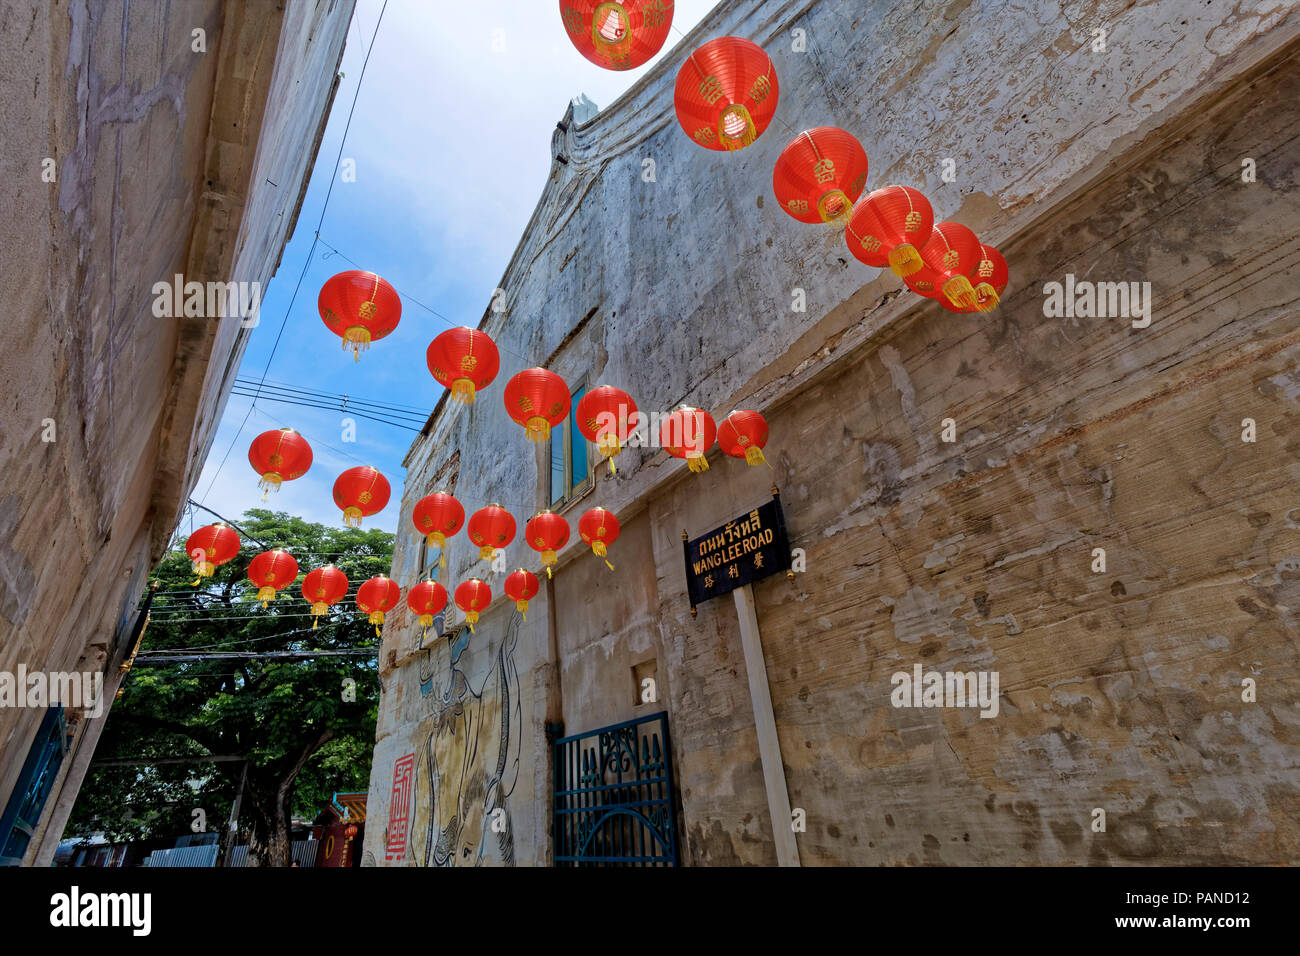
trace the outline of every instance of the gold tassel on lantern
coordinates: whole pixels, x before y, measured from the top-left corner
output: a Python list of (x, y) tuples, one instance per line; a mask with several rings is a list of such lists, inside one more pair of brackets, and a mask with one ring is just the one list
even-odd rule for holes
[(613, 458), (622, 450), (617, 434), (608, 433), (599, 435), (597, 444), (598, 452), (607, 459), (611, 475), (617, 474)]
[(818, 200), (818, 212), (824, 222), (841, 229), (847, 226), (852, 212), (853, 204), (842, 190), (835, 189), (827, 192)]
[(363, 515), (361, 509), (355, 506), (349, 506), (344, 509), (343, 518), (345, 525), (352, 527), (360, 527), (362, 523), (362, 519)]
[(467, 378), (460, 378), (453, 380), (451, 387), (451, 396), (452, 400), (463, 404), (470, 404), (474, 402), (475, 398), (475, 387), (473, 381)]
[(351, 347), (354, 354), (354, 361), (359, 361), (359, 351), (368, 350), (371, 342), (371, 332), (363, 326), (354, 326), (346, 329), (343, 336), (342, 345), (345, 349)]
[(891, 269), (898, 277), (905, 277), (911, 275), (921, 269), (924, 263), (915, 247), (907, 243), (903, 243), (894, 247), (888, 254), (888, 262)]
[(380, 627), (384, 622), (384, 612), (380, 611), (369, 612), (369, 623), (375, 626), (375, 633), (377, 637), (382, 637), (382, 633)]
[(259, 487), (263, 491), (262, 500), (267, 502), (269, 490), (279, 492), (283, 480), (281, 475), (275, 472), (268, 472), (260, 476)]
[(268, 586), (263, 586), (259, 588), (257, 595), (257, 600), (261, 601), (263, 609), (267, 608), (270, 601), (275, 599), (277, 593), (275, 588)]
[(546, 570), (548, 579), (552, 579), (552, 574), (551, 567), (557, 563), (557, 553), (553, 550), (547, 550), (541, 553), (541, 560)]
[(942, 292), (954, 306), (965, 309), (974, 308), (977, 304), (975, 291), (969, 280), (964, 276), (959, 275), (951, 278), (943, 285)]
[(314, 619), (312, 629), (316, 630), (319, 622), (319, 618), (327, 613), (328, 607), (324, 602), (312, 602), (311, 613)]
[(494, 558), (495, 550), (491, 545), (485, 545), (480, 547), (480, 559), (491, 562)]
[(753, 466), (766, 463), (765, 457), (761, 448), (757, 446), (752, 446), (745, 449), (745, 459), (748, 465)]
[(467, 611), (465, 615), (466, 622), (470, 629), (471, 634), (475, 633), (474, 625), (479, 619), (479, 615), (477, 611)]
[(206, 560), (194, 561), (192, 565), (194, 573), (198, 576), (191, 583), (191, 587), (198, 585), (203, 577), (212, 577), (215, 570), (215, 564)]
[(516, 608), (520, 611), (523, 621), (526, 622), (526, 613), (528, 606), (528, 600), (520, 600), (516, 602)]
[(687, 454), (687, 461), (690, 471), (697, 473), (701, 473), (708, 470), (709, 466), (706, 458), (703, 453)]
[(730, 150), (739, 150), (751, 145), (757, 138), (756, 128), (748, 109), (740, 104), (733, 104), (721, 114), (718, 124), (718, 132), (721, 142)]
[(433, 623), (433, 615), (429, 614), (420, 614), (417, 622), (423, 627), (422, 636), (422, 642), (427, 636), (427, 630)]
[(990, 312), (999, 305), (1000, 298), (994, 287), (988, 283), (981, 283), (974, 288), (977, 299), (976, 304), (977, 309), (982, 312)]
[(610, 570), (614, 570), (613, 566), (607, 559), (607, 547), (604, 541), (597, 540), (592, 542), (592, 549), (594, 554), (599, 557), (605, 559), (605, 563)]
[(429, 547), (434, 547), (438, 548), (440, 553), (439, 566), (442, 570), (446, 568), (446, 536), (441, 532), (434, 531), (426, 535), (426, 542)]
[(539, 416), (535, 416), (528, 419), (525, 428), (525, 435), (528, 440), (536, 442), (540, 442), (548, 440), (550, 435), (550, 423), (544, 418)]

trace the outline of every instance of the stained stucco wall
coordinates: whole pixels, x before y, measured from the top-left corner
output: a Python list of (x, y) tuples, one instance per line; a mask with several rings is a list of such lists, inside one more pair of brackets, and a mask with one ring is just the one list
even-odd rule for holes
[[(335, 75), (351, 13), (352, 1), (135, 4), (78, 1), (68, 4), (8, 3), (0, 17), (0, 55), (7, 64), (0, 115), (5, 132), (0, 168), (5, 216), (0, 221), (0, 289), (7, 304), (7, 333), (0, 364), (0, 670), (100, 671), (125, 649), (114, 645), (203, 463), (249, 331), (238, 318), (155, 318), (153, 284), (161, 280), (269, 282), (293, 226), (336, 83)], [(7, 799), (41, 714), (33, 709), (0, 709), (0, 799)], [(69, 758), (47, 807), (65, 816), (93, 744), (78, 762)], [(41, 179), (46, 157), (53, 159), (54, 182)], [(194, 30), (204, 31), (197, 51)]]
[[(600, 503), (624, 522), (611, 574), (577, 541), (531, 609), (514, 651), (522, 698), (522, 768), (508, 802), (515, 861), (546, 863), (551, 779), (542, 723), (562, 720), (569, 734), (637, 715), (629, 668), (652, 657), (671, 724), (687, 863), (775, 863), (735, 611), (725, 599), (687, 613), (680, 532), (702, 533), (764, 500), (775, 479), (808, 570), (755, 588), (790, 801), (809, 815), (798, 845), (803, 863), (1283, 862), (1297, 855), (1294, 590), (1300, 551), (1294, 512), (1297, 316), (1284, 278), (1295, 262), (1295, 171), (1285, 143), (1293, 127), (1296, 21), (1284, 8), (1204, 4), (1030, 6), (725, 2), (644, 82), (594, 119), (556, 132), (554, 174), (503, 282), (509, 311), (483, 320), (504, 351), (502, 378), (529, 364), (626, 388), (644, 409), (757, 407), (770, 418), (772, 472), (721, 459), (699, 477), (654, 450), (630, 450), (567, 517)], [(850, 259), (840, 234), (794, 223), (770, 199), (771, 164), (796, 129), (829, 123), (853, 130), (871, 155), (870, 187), (900, 181), (926, 190), (940, 218), (957, 218), (1003, 249), (1013, 284), (996, 313), (958, 318)], [(671, 83), (686, 49), (723, 32), (752, 36), (771, 52), (782, 82), (778, 120), (754, 146), (735, 156), (704, 152), (683, 136), (671, 114)], [(454, 453), (467, 510), (498, 499), (524, 518), (547, 503), (545, 457), (524, 442), (491, 389), (468, 411), (442, 406), (408, 457), (406, 513)], [(446, 712), (434, 696), (418, 707), (413, 630), (392, 627), (370, 800), (372, 819), (386, 820), (395, 760), (428, 741), (426, 714)], [(1001, 714), (892, 708), (890, 675), (919, 663), (927, 669), (999, 671)], [(1153, 323), (1045, 317), (1042, 287), (1065, 277), (1152, 282)], [(514, 607), (499, 601), (468, 645), (486, 687)], [(463, 540), (450, 548), (450, 584), (471, 574), (473, 555)], [(1242, 678), (1269, 682), (1272, 698), (1242, 702)], [(383, 826), (367, 828), (369, 861), (383, 863)], [(808, 53), (790, 52), (791, 29), (808, 30)], [(1242, 157), (1258, 160), (1258, 182), (1241, 182)], [(1093, 547), (1108, 549), (1107, 573), (1091, 572)], [(1256, 419), (1259, 442), (1239, 440), (1244, 417)], [(1096, 807), (1111, 815), (1105, 835), (1089, 828)], [(505, 563), (537, 565), (518, 541)], [(793, 288), (807, 292), (808, 312), (791, 312)], [(957, 442), (940, 441), (942, 419), (955, 419)], [(942, 159), (955, 159), (956, 181), (942, 182)], [(655, 159), (656, 183), (642, 181), (643, 159)], [(1095, 29), (1106, 30), (1107, 51), (1092, 50)]]

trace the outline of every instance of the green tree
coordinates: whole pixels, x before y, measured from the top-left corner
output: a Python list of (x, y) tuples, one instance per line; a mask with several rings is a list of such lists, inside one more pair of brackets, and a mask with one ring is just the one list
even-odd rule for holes
[[(277, 512), (254, 508), (239, 521), (244, 546), (238, 557), (197, 585), (180, 535), (156, 572), (158, 587), (140, 653), (106, 722), (95, 761), (144, 758), (138, 766), (105, 766), (89, 774), (69, 823), (68, 836), (84, 836), (99, 831), (119, 840), (189, 832), (195, 806), (206, 810), (209, 830), (223, 829), (243, 778), (240, 822), (249, 839), (249, 865), (289, 865), (291, 813), (314, 819), (332, 792), (367, 789), (378, 702), (377, 658), (369, 655), (284, 660), (271, 657), (210, 658), (177, 662), (151, 661), (148, 654), (166, 650), (184, 653), (253, 652), (377, 649), (376, 631), (352, 601), (362, 581), (391, 567), (393, 536), (383, 531), (325, 527)], [(265, 548), (251, 539), (288, 549), (299, 562), (300, 577), (263, 610), (246, 573), (250, 560)], [(299, 588), (306, 571), (333, 561), (349, 577), (349, 595), (315, 627)], [(201, 762), (207, 757), (231, 757), (239, 760)]]

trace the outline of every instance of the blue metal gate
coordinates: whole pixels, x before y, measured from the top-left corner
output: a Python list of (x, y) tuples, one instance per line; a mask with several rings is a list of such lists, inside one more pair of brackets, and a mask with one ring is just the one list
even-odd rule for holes
[(674, 793), (666, 711), (555, 741), (553, 827), (555, 866), (677, 866), (679, 858)]

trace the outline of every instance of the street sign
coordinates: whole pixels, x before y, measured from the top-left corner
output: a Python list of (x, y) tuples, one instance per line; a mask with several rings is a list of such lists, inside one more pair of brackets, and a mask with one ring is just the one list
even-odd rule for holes
[(702, 536), (692, 539), (683, 538), (688, 593), (693, 617), (698, 604), (791, 567), (791, 553), (778, 491), (774, 487), (772, 500)]

